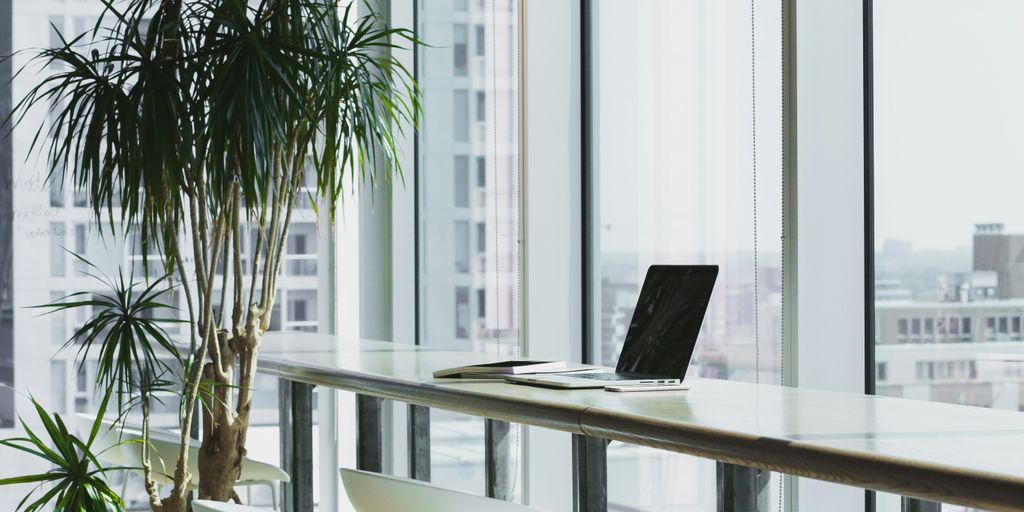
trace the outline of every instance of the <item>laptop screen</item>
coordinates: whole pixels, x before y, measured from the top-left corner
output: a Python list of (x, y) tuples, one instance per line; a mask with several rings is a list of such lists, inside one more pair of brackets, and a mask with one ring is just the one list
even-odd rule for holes
[(639, 373), (683, 379), (690, 361), (718, 273), (718, 266), (690, 266), (654, 265), (649, 268), (636, 305), (616, 368), (617, 372)]

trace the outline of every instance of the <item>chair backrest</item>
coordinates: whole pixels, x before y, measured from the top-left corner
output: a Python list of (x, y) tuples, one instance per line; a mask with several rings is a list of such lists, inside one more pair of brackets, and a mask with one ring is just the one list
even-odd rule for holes
[(340, 471), (345, 490), (352, 504), (358, 512), (381, 512), (404, 511), (435, 512), (538, 512), (535, 510), (524, 506), (453, 490), (446, 489), (427, 483), (358, 470), (343, 468)]
[[(133, 467), (141, 465), (141, 457), (137, 444), (132, 442), (141, 438), (140, 434), (128, 429), (122, 429), (119, 423), (103, 419), (93, 444), (93, 451), (100, 460), (112, 465)], [(78, 413), (75, 418), (80, 437), (83, 441), (87, 440), (96, 418), (94, 415)]]
[(230, 503), (216, 502), (204, 500), (195, 500), (192, 502), (193, 512), (270, 512), (268, 509), (258, 508), (234, 504)]
[[(142, 468), (141, 432), (129, 424), (104, 418), (93, 445), (94, 451), (99, 459), (109, 465), (136, 468)], [(151, 462), (154, 472), (152, 476), (160, 484), (165, 484), (173, 481), (170, 476), (173, 472), (176, 459), (178, 444), (158, 436), (151, 436), (150, 445), (153, 449), (151, 453)], [(83, 440), (88, 436), (95, 420), (95, 415), (80, 413), (76, 415), (76, 425)], [(191, 474), (197, 474), (195, 464), (190, 464)], [(190, 462), (194, 462), (195, 456), (190, 458)]]

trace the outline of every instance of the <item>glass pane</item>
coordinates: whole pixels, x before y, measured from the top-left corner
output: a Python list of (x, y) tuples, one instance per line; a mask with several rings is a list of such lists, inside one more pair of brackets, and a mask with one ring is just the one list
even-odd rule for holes
[[(874, 211), (876, 362), (885, 372), (876, 372), (875, 392), (882, 395), (1024, 411), (1024, 343), (1021, 338), (1021, 316), (1024, 312), (1024, 273), (1020, 272), (1024, 243), (1024, 215), (1017, 192), (1024, 186), (1024, 158), (1019, 149), (1024, 130), (1019, 121), (1024, 114), (1024, 70), (1014, 64), (1024, 46), (1024, 3), (1004, 0), (981, 0), (966, 3), (950, 0), (891, 0), (874, 2)], [(938, 318), (935, 336), (915, 337), (914, 326), (918, 318)], [(879, 495), (879, 511), (899, 511), (899, 497)], [(945, 505), (944, 510), (974, 510)]]
[[(419, 83), (423, 93), (424, 114), (418, 135), (417, 179), (420, 241), (419, 344), (508, 355), (516, 353), (519, 339), (518, 301), (519, 297), (518, 199), (519, 185), (517, 10), (516, 0), (442, 2), (423, 0), (417, 2), (418, 37), (430, 47), (420, 47), (417, 52)], [(435, 409), (431, 411), (432, 482), (480, 494), (484, 491), (483, 420)]]
[[(721, 270), (688, 373), (694, 376), (778, 384), (782, 313), (781, 3), (777, 0), (756, 0), (756, 39), (752, 39), (751, 3), (715, 0), (693, 1), (655, 0), (649, 1), (595, 0), (592, 25), (592, 146), (593, 262), (591, 310), (594, 361), (609, 367), (616, 365), (645, 273), (650, 264), (717, 264)], [(609, 446), (609, 508), (628, 510), (716, 510), (714, 462), (617, 443)]]
[[(888, 382), (876, 386), (879, 394), (1019, 410), (1024, 408), (1024, 395), (1016, 392), (1022, 364), (1013, 362), (1013, 355), (1024, 353), (1020, 339), (1024, 275), (1018, 269), (1022, 261), (1019, 248), (1024, 242), (1024, 219), (1015, 190), (1024, 185), (1024, 177), (1014, 169), (1024, 162), (1017, 145), (1024, 131), (1016, 121), (1024, 112), (1024, 102), (1018, 92), (1024, 84), (1024, 72), (1006, 63), (1016, 49), (1024, 48), (1024, 35), (1018, 28), (1024, 21), (1024, 4), (993, 0), (965, 4), (952, 1), (901, 0), (875, 3), (875, 201), (877, 362), (889, 362)], [(917, 363), (963, 366), (979, 360), (979, 377), (970, 380), (963, 371), (947, 372), (945, 382), (917, 379), (912, 370)], [(926, 335), (930, 317), (940, 318), (935, 338), (909, 346), (923, 317)], [(964, 34), (953, 41), (946, 37), (952, 29)], [(941, 98), (943, 109), (933, 108)]]

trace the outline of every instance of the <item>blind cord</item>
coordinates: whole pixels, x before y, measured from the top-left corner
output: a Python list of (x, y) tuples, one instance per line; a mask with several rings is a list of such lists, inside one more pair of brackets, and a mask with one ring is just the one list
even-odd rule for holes
[[(780, 29), (782, 33), (782, 50), (784, 57), (780, 63), (781, 70), (780, 87), (780, 129), (780, 166), (782, 170), (780, 174), (780, 203), (782, 228), (780, 238), (780, 280), (782, 292), (780, 296), (780, 327), (779, 350), (779, 386), (785, 386), (786, 358), (785, 346), (786, 342), (786, 320), (785, 299), (787, 256), (786, 231), (787, 231), (786, 190), (787, 181), (785, 133), (788, 83), (788, 77), (786, 63), (791, 61), (791, 46), (787, 31), (788, 27), (786, 21), (786, 0), (781, 0), (779, 5), (780, 15)], [(784, 507), (784, 476), (780, 475), (778, 485), (778, 494), (779, 498), (778, 511), (782, 511)]]
[[(501, 277), (500, 255), (501, 241), (499, 233), (499, 211), (498, 172), (499, 164), (498, 141), (498, 85), (497, 60), (498, 56), (497, 35), (497, 18), (498, 0), (493, 0), (491, 4), (491, 64), (492, 150), (493, 156), (492, 173), (494, 196), (493, 208), (495, 253), (494, 258), (494, 275), (495, 291), (494, 296), (496, 350), (500, 358), (502, 345), (501, 300)], [(511, 427), (514, 436), (511, 453), (513, 464), (511, 494), (514, 495), (519, 482), (519, 450), (521, 425), (515, 423)], [(518, 30), (515, 32), (515, 54), (512, 58), (510, 69), (517, 67), (521, 41)], [(519, 357), (521, 353), (521, 330), (517, 329), (516, 343), (514, 349), (514, 356)], [(518, 3), (514, 0), (510, 0), (508, 5), (510, 13), (518, 13)], [(508, 170), (515, 173), (518, 179), (519, 172), (516, 167)], [(521, 206), (517, 200), (517, 213), (521, 215)], [(521, 109), (517, 108), (516, 115), (521, 117)], [(517, 117), (516, 128), (521, 120)], [(518, 297), (515, 302), (518, 309)], [(510, 321), (516, 318), (514, 313)], [(517, 137), (515, 132), (510, 136)], [(518, 266), (518, 257), (515, 264)]]
[(757, 144), (756, 59), (755, 0), (751, 0), (750, 5), (751, 25), (750, 23), (751, 87), (752, 128), (752, 173), (753, 195), (753, 290), (754, 297), (753, 309), (755, 356), (755, 383), (760, 383), (760, 360), (759, 327), (759, 281), (758, 240), (758, 161)]

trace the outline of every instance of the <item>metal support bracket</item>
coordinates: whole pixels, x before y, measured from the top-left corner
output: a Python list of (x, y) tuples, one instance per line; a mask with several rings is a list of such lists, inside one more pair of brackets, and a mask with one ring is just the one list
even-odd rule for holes
[(357, 469), (379, 473), (383, 471), (382, 399), (361, 394), (356, 396), (357, 418), (357, 444), (356, 463)]
[(717, 462), (717, 476), (718, 512), (769, 512), (770, 507), (769, 487), (771, 472), (766, 470), (757, 469)]
[(417, 480), (430, 482), (431, 459), (430, 430), (430, 411), (428, 407), (409, 404), (408, 409), (408, 432), (409, 478)]
[(485, 419), (485, 454), (486, 496), (493, 498), (508, 501), (512, 500), (514, 475), (512, 446), (510, 434), (511, 430), (509, 422)]
[(574, 511), (579, 512), (607, 512), (607, 440), (577, 434), (573, 434), (572, 438), (573, 450), (573, 491)]

